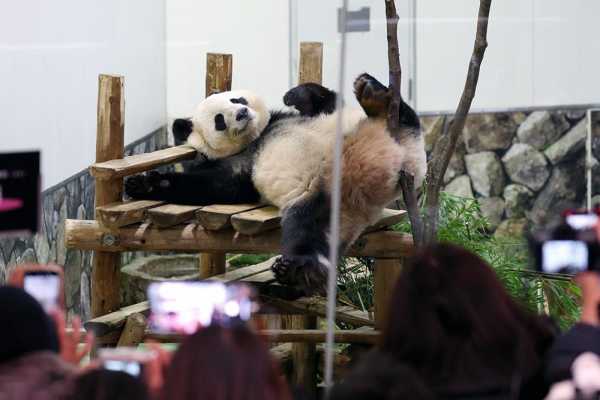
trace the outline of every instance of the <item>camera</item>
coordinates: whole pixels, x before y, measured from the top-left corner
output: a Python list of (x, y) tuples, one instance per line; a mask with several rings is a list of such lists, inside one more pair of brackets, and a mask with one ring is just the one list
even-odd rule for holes
[(99, 350), (98, 357), (103, 368), (112, 371), (121, 371), (135, 377), (142, 378), (145, 364), (153, 358), (155, 357), (155, 353), (150, 351), (137, 349), (132, 347), (122, 347), (118, 348), (104, 348)]
[(49, 313), (60, 308), (60, 298), (61, 278), (58, 273), (51, 271), (29, 271), (24, 273), (23, 282), (23, 289), (39, 302), (47, 313)]

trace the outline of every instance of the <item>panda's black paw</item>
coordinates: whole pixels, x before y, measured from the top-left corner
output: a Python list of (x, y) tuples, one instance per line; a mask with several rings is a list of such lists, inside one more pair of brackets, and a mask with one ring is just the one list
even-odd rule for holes
[(336, 101), (336, 93), (316, 83), (306, 83), (297, 86), (291, 89), (284, 95), (283, 102), (287, 106), (296, 108), (300, 113), (300, 115), (312, 117), (323, 113), (329, 114), (335, 111)]
[(139, 174), (126, 178), (124, 185), (125, 194), (131, 198), (136, 199), (152, 199), (160, 186), (161, 176), (157, 171), (151, 171), (146, 174)]
[(391, 98), (391, 91), (379, 81), (367, 73), (363, 73), (354, 80), (354, 93), (359, 103), (369, 117), (387, 117), (388, 109)]
[(317, 295), (326, 296), (327, 274), (328, 276), (327, 268), (319, 262), (317, 256), (283, 255), (276, 259), (271, 268), (277, 281), (283, 285), (290, 286), (308, 296)]

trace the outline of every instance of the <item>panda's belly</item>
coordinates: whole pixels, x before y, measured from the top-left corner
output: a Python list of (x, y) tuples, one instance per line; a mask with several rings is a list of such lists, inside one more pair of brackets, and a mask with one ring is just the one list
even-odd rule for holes
[(253, 175), (253, 183), (265, 201), (280, 208), (284, 207), (317, 189), (320, 178), (326, 158), (325, 154), (330, 151), (333, 136), (322, 132), (317, 132), (297, 126), (291, 131), (276, 135), (268, 140), (258, 154), (254, 164)]

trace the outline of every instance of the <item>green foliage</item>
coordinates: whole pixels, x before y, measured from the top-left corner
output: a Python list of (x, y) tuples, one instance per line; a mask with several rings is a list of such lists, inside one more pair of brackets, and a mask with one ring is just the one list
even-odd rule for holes
[[(438, 232), (438, 240), (457, 244), (477, 254), (493, 266), (498, 276), (512, 296), (530, 309), (539, 312), (546, 312), (554, 318), (562, 328), (567, 328), (579, 318), (578, 298), (579, 290), (568, 277), (547, 275), (541, 275), (530, 269), (531, 263), (526, 243), (523, 238), (496, 238), (488, 233), (489, 223), (481, 213), (477, 200), (456, 197), (442, 192), (440, 196), (440, 212)], [(364, 258), (357, 262), (345, 260), (339, 270), (340, 297), (367, 311), (372, 306), (373, 277), (368, 264)], [(410, 223), (407, 218), (403, 223), (396, 225), (394, 230), (410, 233)]]
[(228, 259), (229, 265), (234, 268), (238, 268), (251, 265), (257, 264), (266, 261), (274, 255), (268, 254), (241, 254), (239, 255), (235, 255), (229, 258)]

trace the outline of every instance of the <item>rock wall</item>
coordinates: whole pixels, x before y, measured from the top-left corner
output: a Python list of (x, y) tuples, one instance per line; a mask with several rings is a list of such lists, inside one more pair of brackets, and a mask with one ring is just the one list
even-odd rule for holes
[[(15, 265), (27, 262), (42, 263), (56, 263), (64, 266), (65, 276), (66, 305), (70, 312), (81, 315), (85, 318), (89, 317), (90, 303), (90, 276), (92, 261), (92, 252), (70, 249), (66, 249), (64, 245), (64, 220), (68, 218), (89, 219), (94, 219), (94, 180), (86, 170), (43, 192), (42, 197), (42, 216), (40, 232), (32, 237), (17, 237), (0, 239), (0, 284), (5, 282), (7, 276)], [(161, 149), (168, 146), (166, 128), (162, 128), (126, 147), (126, 155), (137, 154)], [(129, 262), (137, 254), (129, 253), (123, 253), (123, 263)]]
[[(555, 219), (564, 208), (584, 205), (586, 190), (585, 165), (585, 144), (587, 132), (587, 119), (585, 109), (564, 111), (545, 111), (485, 114), (472, 115), (468, 119), (461, 139), (444, 177), (445, 191), (458, 196), (478, 199), (483, 213), (489, 220), (492, 228), (498, 235), (518, 233), (529, 224), (545, 224)], [(593, 195), (600, 195), (600, 120), (593, 121)], [(422, 118), (428, 152), (443, 130), (443, 116)], [(593, 199), (600, 204), (600, 196)]]

